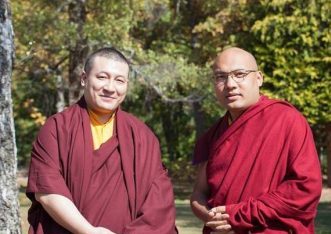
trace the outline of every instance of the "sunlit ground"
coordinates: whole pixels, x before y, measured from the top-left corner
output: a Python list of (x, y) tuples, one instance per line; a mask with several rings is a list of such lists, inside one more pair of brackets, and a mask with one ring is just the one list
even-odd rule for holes
[[(201, 234), (201, 230), (202, 224), (197, 218), (195, 218), (191, 211), (187, 195), (183, 196), (177, 196), (176, 203), (177, 216), (176, 223), (180, 234)], [(318, 208), (318, 215), (316, 221), (316, 234), (331, 234), (331, 189), (324, 189), (321, 201)], [(24, 191), (24, 187), (21, 187), (19, 195), (20, 205), (20, 212), (21, 214), (23, 234), (26, 234), (28, 230), (27, 215), (27, 211), (30, 205), (29, 200), (25, 196)]]

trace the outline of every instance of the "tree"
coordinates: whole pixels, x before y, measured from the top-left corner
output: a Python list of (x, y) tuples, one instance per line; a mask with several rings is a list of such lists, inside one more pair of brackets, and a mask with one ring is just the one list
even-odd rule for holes
[(150, 125), (160, 138), (163, 158), (172, 171), (183, 171), (177, 162), (184, 163), (188, 167), (196, 138), (224, 111), (219, 108), (213, 94), (209, 71), (212, 60), (217, 52), (228, 46), (240, 46), (254, 53), (266, 77), (263, 92), (271, 96), (289, 100), (306, 115), (315, 133), (318, 147), (322, 153), (331, 148), (331, 133), (323, 134), (330, 130), (330, 68), (330, 19), (329, 15), (330, 1), (324, 0), (284, 0), (280, 1), (254, 0), (194, 0), (190, 1), (174, 0), (138, 0), (134, 1), (96, 0), (53, 0), (12, 0), (12, 7), (16, 32), (16, 52), (17, 60), (14, 71), (13, 92), (15, 120), (20, 166), (26, 164), (30, 155), (31, 141), (46, 117), (61, 110), (79, 95), (77, 80), (85, 53), (101, 46), (114, 46), (125, 52), (134, 65), (132, 79), (133, 87), (124, 105), (125, 109), (131, 111)]
[(331, 2), (326, 0), (308, 0), (304, 1), (296, 0), (270, 1), (266, 0), (260, 1), (223, 0), (222, 3), (211, 8), (206, 7), (206, 12), (208, 16), (205, 21), (197, 25), (194, 30), (198, 35), (198, 45), (208, 45), (200, 47), (203, 52), (211, 55), (212, 47), (221, 49), (229, 45), (242, 47), (252, 52), (256, 57), (264, 76), (263, 92), (269, 96), (287, 100), (297, 107), (307, 118), (314, 133), (317, 147), (321, 156), (327, 155), (327, 169), (322, 169), (328, 174), (328, 186), (331, 187), (331, 98), (330, 94), (331, 78), (330, 74), (331, 50), (330, 12)]
[(17, 195), (16, 176), (16, 156), (15, 135), (13, 118), (11, 92), (11, 79), (12, 65), (14, 50), (13, 33), (9, 0), (0, 0), (0, 133), (0, 187), (1, 191), (0, 196), (0, 233), (21, 233), (20, 227)]

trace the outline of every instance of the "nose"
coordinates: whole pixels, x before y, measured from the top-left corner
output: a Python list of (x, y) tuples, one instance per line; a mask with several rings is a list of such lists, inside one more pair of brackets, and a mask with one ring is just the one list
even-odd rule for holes
[(111, 92), (115, 90), (114, 83), (113, 79), (108, 79), (105, 83), (103, 87), (104, 89), (105, 90), (109, 92)]
[(237, 86), (237, 84), (233, 78), (233, 75), (231, 74), (229, 74), (227, 80), (225, 82), (225, 86), (229, 88), (232, 88)]

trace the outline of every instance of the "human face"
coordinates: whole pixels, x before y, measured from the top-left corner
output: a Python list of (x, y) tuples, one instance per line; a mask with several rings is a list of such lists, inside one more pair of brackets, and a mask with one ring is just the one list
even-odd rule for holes
[[(259, 89), (263, 82), (263, 77), (260, 71), (254, 72), (249, 72), (242, 82), (236, 82), (230, 75), (225, 82), (221, 83), (215, 82), (215, 92), (218, 100), (221, 105), (229, 111), (233, 120), (237, 118), (242, 112), (252, 105), (258, 102), (260, 95)], [(214, 64), (213, 70), (214, 74), (221, 72), (226, 72), (226, 73), (242, 69), (247, 70), (257, 70), (257, 66), (255, 60), (248, 52), (238, 49), (228, 49), (217, 57)]]
[(88, 107), (98, 114), (107, 118), (111, 116), (112, 114), (119, 106), (124, 100), (127, 93), (128, 87), (128, 79), (129, 67), (126, 63), (109, 58), (97, 56), (94, 59), (92, 67), (88, 73), (83, 72), (81, 80), (81, 83), (84, 88), (84, 96)]

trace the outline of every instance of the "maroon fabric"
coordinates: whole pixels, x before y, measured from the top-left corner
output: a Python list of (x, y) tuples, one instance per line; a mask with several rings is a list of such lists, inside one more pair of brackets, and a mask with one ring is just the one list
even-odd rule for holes
[[(262, 96), (259, 102), (247, 110), (228, 127), (226, 117), (223, 118), (206, 133), (197, 143), (195, 151), (195, 164), (207, 160), (207, 179), (210, 190), (210, 195), (208, 203), (210, 207), (225, 205), (230, 217), (229, 221), (236, 233), (314, 233), (314, 219), (321, 191), (321, 176), (319, 162), (310, 128), (304, 117), (289, 104), (283, 101), (271, 100), (266, 97)], [(204, 233), (210, 233), (208, 229), (204, 227)]]
[(59, 113), (49, 118), (41, 129), (33, 146), (27, 191), (27, 195), (33, 202), (28, 215), (28, 220), (31, 225), (29, 233), (38, 233), (57, 234), (69, 232), (54, 222), (38, 202), (34, 198), (34, 192), (63, 195), (73, 201), (85, 218), (94, 225), (106, 227), (116, 233), (176, 233), (175, 222), (175, 214), (172, 185), (162, 165), (161, 161), (158, 141), (154, 135), (144, 124), (128, 113), (118, 110), (116, 116), (116, 128), (114, 136), (106, 142), (97, 150), (93, 150), (90, 122), (84, 99), (81, 99), (78, 103)]

